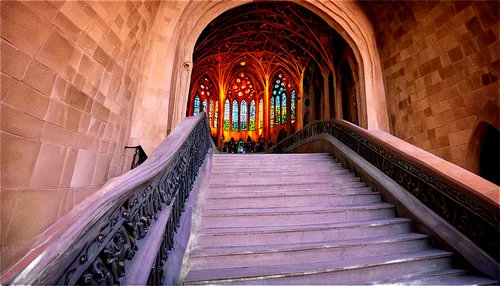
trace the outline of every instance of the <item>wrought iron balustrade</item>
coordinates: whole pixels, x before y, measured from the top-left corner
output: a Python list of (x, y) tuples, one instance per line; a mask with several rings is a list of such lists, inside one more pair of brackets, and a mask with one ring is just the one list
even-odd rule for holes
[(166, 269), (165, 263), (174, 244), (173, 240), (186, 201), (196, 179), (198, 172), (211, 145), (209, 129), (205, 113), (198, 116), (186, 118), (180, 124), (142, 165), (109, 182), (100, 190), (88, 198), (64, 217), (56, 224), (56, 228), (66, 228), (59, 232), (47, 248), (22, 271), (9, 281), (13, 284), (72, 285), (120, 285), (143, 284), (157, 285), (162, 284)]
[(394, 148), (390, 148), (373, 138), (366, 132), (362, 132), (361, 128), (353, 126), (346, 122), (338, 120), (312, 122), (301, 130), (284, 139), (268, 150), (268, 153), (282, 153), (290, 150), (302, 140), (321, 134), (330, 134), (362, 157), (396, 182), (425, 205), (453, 226), (498, 262), (499, 258), (499, 248), (500, 244), (498, 206), (477, 196), (471, 197), (476, 192), (467, 186), (449, 178), (443, 174), (429, 169), (415, 161), (404, 157), (401, 152), (397, 152)]

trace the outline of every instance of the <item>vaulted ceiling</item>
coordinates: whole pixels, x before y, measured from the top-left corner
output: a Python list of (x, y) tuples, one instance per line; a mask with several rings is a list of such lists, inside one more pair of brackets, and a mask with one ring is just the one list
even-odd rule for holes
[[(297, 76), (310, 63), (315, 63), (319, 66), (328, 66), (332, 67), (335, 54), (336, 43), (340, 41), (345, 42), (343, 38), (321, 18), (307, 9), (295, 3), (282, 1), (280, 2), (256, 2), (240, 6), (224, 13), (211, 22), (201, 35), (196, 45), (194, 53), (194, 68), (193, 79), (212, 73), (217, 77), (229, 78), (235, 74), (236, 70), (246, 69), (248, 73), (260, 75), (265, 74), (270, 75), (273, 70), (281, 69), (292, 77)], [(224, 66), (224, 71), (220, 70), (220, 65)]]

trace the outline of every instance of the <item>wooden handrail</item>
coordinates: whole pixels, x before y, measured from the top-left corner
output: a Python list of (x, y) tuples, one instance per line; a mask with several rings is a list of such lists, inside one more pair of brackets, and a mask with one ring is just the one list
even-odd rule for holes
[[(424, 190), (451, 204), (441, 209), (435, 205), (431, 206), (427, 205), (440, 216), (454, 226), (496, 260), (499, 259), (498, 251), (499, 207), (499, 187), (461, 168), (406, 142), (384, 132), (363, 129), (351, 123), (341, 120), (332, 119), (313, 122), (278, 143), (266, 152), (273, 153), (279, 153), (289, 151), (301, 141), (318, 134), (330, 134), (339, 140), (394, 180), (404, 188), (418, 198), (417, 194), (421, 194)], [(464, 224), (461, 219), (467, 220), (469, 223)], [(423, 202), (423, 196), (419, 198)]]
[[(163, 210), (173, 210), (168, 219), (168, 224), (161, 227), (165, 232), (172, 231), (171, 226), (176, 224), (182, 211), (183, 203), (187, 197), (207, 151), (211, 147), (209, 130), (205, 113), (198, 116), (185, 118), (143, 164), (119, 177), (111, 180), (99, 190), (88, 197), (63, 217), (39, 237), (37, 241), (43, 241), (2, 277), (2, 283), (23, 284), (74, 284), (78, 281), (87, 283), (99, 278), (101, 258), (108, 257), (104, 264), (109, 265), (109, 259), (114, 259), (118, 268), (103, 274), (111, 277), (102, 277), (108, 282), (112, 279), (129, 279), (136, 282), (135, 278), (120, 272), (136, 263), (141, 263), (144, 271), (151, 271), (151, 265), (144, 265), (143, 261), (134, 261), (135, 251), (141, 251), (141, 240), (147, 239), (147, 230), (161, 215)], [(155, 253), (151, 263), (157, 258)]]

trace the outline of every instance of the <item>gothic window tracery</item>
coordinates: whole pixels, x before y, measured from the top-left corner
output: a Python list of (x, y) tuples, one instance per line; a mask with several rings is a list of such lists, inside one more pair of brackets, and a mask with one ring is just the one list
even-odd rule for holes
[(241, 111), (240, 120), (240, 130), (244, 131), (247, 130), (247, 104), (245, 100), (242, 100), (241, 105), (240, 113)]
[(209, 123), (212, 127), (213, 126), (213, 122), (214, 106), (214, 102), (211, 98), (210, 102), (209, 111)]
[(259, 102), (259, 130), (262, 130), (263, 128), (263, 118), (264, 112), (263, 99), (260, 99)]
[(195, 116), (199, 114), (200, 112), (200, 99), (198, 95), (196, 95), (194, 99), (194, 104), (193, 115)]
[(250, 104), (250, 122), (249, 131), (255, 131), (256, 122), (255, 105), (255, 100), (252, 100)]
[(230, 89), (228, 93), (229, 97), (236, 98), (245, 98), (250, 100), (251, 99), (255, 97), (255, 87), (250, 77), (244, 72), (239, 72), (236, 77), (233, 81), (230, 87)]
[(275, 126), (275, 101), (276, 97), (274, 94), (271, 98), (271, 102), (270, 115), (270, 126), (271, 128)]
[(207, 112), (207, 99), (204, 99), (202, 103), (202, 109), (201, 111)]
[(238, 101), (235, 99), (234, 98), (232, 105), (232, 130), (234, 131), (238, 131), (239, 115)]
[(229, 130), (229, 123), (230, 119), (229, 118), (230, 112), (230, 108), (229, 99), (226, 99), (224, 106), (224, 130)]
[[(206, 76), (199, 79), (194, 86), (194, 90), (193, 92), (194, 96), (193, 103), (193, 115), (195, 116), (202, 112), (206, 112), (209, 118), (209, 122), (211, 126), (212, 124), (213, 112), (210, 108), (211, 101), (215, 100), (217, 97), (215, 87), (212, 81), (209, 77)], [(210, 117), (210, 112), (212, 112), (212, 117)]]
[(291, 106), (290, 111), (291, 109), (291, 122), (292, 124), (295, 123), (296, 119), (296, 91), (294, 90), (292, 90), (291, 94), (291, 98), (290, 102)]
[(279, 73), (273, 84), (272, 95), (274, 102), (271, 106), (271, 127), (279, 126), (279, 125), (287, 122), (287, 95), (286, 91), (287, 87), (291, 87), (291, 85), (286, 78), (283, 73)]

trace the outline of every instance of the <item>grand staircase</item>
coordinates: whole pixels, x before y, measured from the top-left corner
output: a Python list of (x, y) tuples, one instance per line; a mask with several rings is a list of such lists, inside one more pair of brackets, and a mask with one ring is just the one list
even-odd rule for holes
[(375, 192), (327, 154), (240, 155), (214, 154), (209, 188), (202, 195), (201, 225), (196, 234), (191, 237), (192, 249), (188, 254), (187, 275), (182, 277), (184, 284), (279, 284), (283, 285), (334, 284), (461, 285), (488, 285), (496, 282), (482, 277), (472, 276), (462, 270), (453, 269), (451, 262), (452, 253), (432, 248), (428, 235), (412, 233), (411, 220), (396, 215), (395, 206), (381, 201), (380, 193)]

